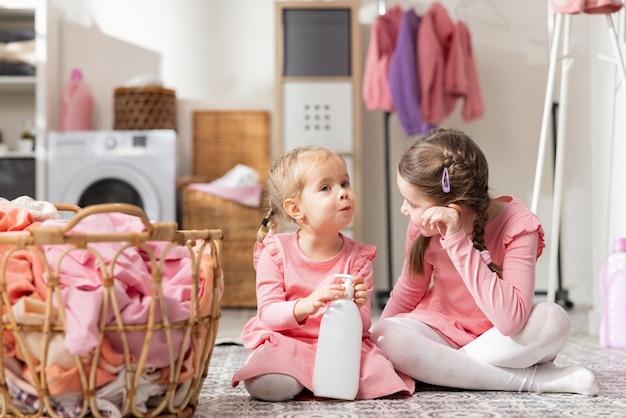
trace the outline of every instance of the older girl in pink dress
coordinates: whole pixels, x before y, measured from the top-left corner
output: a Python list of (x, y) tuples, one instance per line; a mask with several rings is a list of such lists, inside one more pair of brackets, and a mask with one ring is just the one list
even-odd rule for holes
[(436, 385), (466, 389), (540, 392), (568, 392), (596, 396), (599, 386), (594, 373), (579, 364), (559, 368), (552, 362), (566, 343), (570, 328), (570, 318), (563, 308), (552, 302), (534, 303), (536, 260), (544, 248), (543, 231), (537, 217), (519, 200), (509, 196), (491, 198), (489, 194), (487, 162), (481, 150), (467, 135), (455, 130), (439, 130), (415, 142), (403, 155), (398, 166), (397, 184), (404, 201), (400, 211), (410, 219), (406, 242), (407, 251), (403, 269), (379, 322), (373, 331), (372, 340), (383, 349), (396, 368), (417, 380)]
[[(345, 291), (333, 276), (337, 273), (348, 273), (356, 276), (354, 283), (354, 300), (359, 308), (363, 325), (362, 331), (361, 374), (357, 399), (375, 398), (398, 393), (411, 394), (414, 389), (414, 380), (397, 372), (381, 350), (370, 341), (370, 301), (373, 290), (372, 261), (377, 253), (375, 247), (357, 242), (339, 232), (351, 224), (354, 216), (356, 201), (346, 163), (338, 154), (320, 147), (302, 147), (291, 151), (275, 162), (270, 174), (268, 189), (269, 211), (259, 231), (259, 239), (254, 250), (254, 263), (257, 273), (257, 315), (247, 323), (242, 332), (243, 344), (252, 351), (245, 364), (233, 377), (234, 387), (242, 380), (248, 392), (255, 398), (268, 401), (290, 400), (304, 389), (312, 390), (312, 374), (321, 319), (329, 302), (345, 296)], [(279, 216), (298, 225), (294, 232), (275, 233)]]

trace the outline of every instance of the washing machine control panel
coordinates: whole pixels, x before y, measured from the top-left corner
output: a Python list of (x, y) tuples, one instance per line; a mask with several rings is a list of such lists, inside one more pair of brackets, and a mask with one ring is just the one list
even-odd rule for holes
[(129, 155), (142, 154), (146, 152), (147, 144), (147, 136), (144, 134), (128, 134), (124, 135), (114, 134), (110, 134), (105, 137), (103, 141), (99, 141), (94, 147), (94, 154), (99, 155), (107, 155), (111, 153), (118, 155), (122, 153)]
[(57, 157), (83, 155), (99, 156), (106, 157), (123, 155), (127, 156), (155, 155), (166, 155), (170, 153), (171, 133), (168, 137), (159, 132), (123, 131), (93, 131), (88, 133), (80, 132), (65, 133), (62, 137), (57, 137), (50, 144), (50, 153)]

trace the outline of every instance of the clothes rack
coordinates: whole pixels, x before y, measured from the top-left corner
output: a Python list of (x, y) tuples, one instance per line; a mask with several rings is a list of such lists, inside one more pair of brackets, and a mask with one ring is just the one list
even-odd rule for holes
[[(390, 112), (386, 111), (383, 114), (383, 135), (384, 143), (385, 197), (386, 236), (387, 254), (387, 290), (381, 290), (376, 293), (377, 301), (380, 309), (383, 309), (389, 297), (389, 294), (393, 287), (394, 278), (393, 265), (393, 245), (392, 222), (391, 199), (390, 172), (390, 146), (389, 129)], [(378, 14), (383, 16), (386, 12), (386, 0), (379, 0), (378, 5)]]
[[(569, 71), (573, 62), (570, 52), (569, 44), (571, 29), (571, 15), (556, 13), (554, 19), (554, 35), (550, 45), (550, 56), (547, 82), (540, 136), (535, 177), (532, 197), (531, 210), (536, 214), (538, 208), (546, 149), (548, 128), (553, 101), (556, 73), (557, 61), (561, 60), (561, 69), (558, 112), (553, 176), (552, 221), (549, 251), (549, 267), (547, 293), (547, 300), (555, 303), (557, 294), (559, 253), (559, 240), (561, 223), (564, 157), (566, 142), (566, 134), (565, 125), (567, 113), (567, 108)], [(626, 67), (623, 60), (611, 14), (607, 13), (605, 17), (609, 36), (615, 56), (615, 62), (619, 67), (622, 85), (626, 85)], [(560, 58), (558, 53), (562, 31), (563, 39)]]

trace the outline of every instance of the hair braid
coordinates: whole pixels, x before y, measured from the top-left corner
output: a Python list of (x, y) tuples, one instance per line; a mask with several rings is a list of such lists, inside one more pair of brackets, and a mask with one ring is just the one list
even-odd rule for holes
[[(437, 206), (447, 206), (453, 203), (469, 206), (477, 215), (472, 232), (475, 247), (480, 251), (487, 250), (484, 237), (484, 229), (488, 220), (488, 210), (491, 203), (488, 182), (488, 166), (485, 156), (475, 142), (468, 135), (453, 129), (439, 129), (413, 143), (403, 155), (398, 165), (398, 173), (409, 183), (419, 188), (420, 192)], [(424, 273), (424, 254), (429, 240), (420, 235), (410, 250), (409, 259), (409, 269), (418, 276)], [(442, 188), (442, 172), (447, 169), (450, 188)], [(490, 268), (500, 276), (500, 268), (491, 263)]]

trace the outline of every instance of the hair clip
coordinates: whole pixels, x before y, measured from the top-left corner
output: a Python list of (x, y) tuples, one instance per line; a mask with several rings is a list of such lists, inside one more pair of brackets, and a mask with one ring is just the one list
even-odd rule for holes
[(261, 224), (263, 227), (267, 227), (268, 221), (269, 223), (269, 218), (265, 217), (262, 221)]
[(449, 175), (448, 168), (444, 166), (443, 173), (441, 182), (442, 186), (442, 189), (444, 193), (449, 193), (451, 190)]

